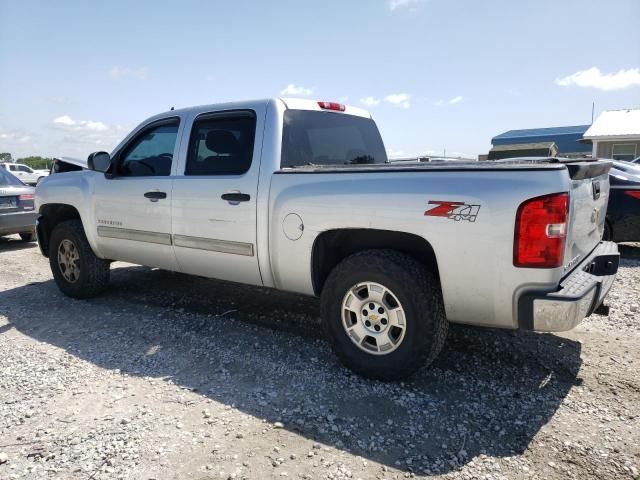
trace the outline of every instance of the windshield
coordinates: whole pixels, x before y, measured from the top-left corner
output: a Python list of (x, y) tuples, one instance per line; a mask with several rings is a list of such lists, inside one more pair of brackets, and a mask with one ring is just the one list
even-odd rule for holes
[(24, 184), (17, 178), (3, 168), (0, 168), (0, 186), (23, 186)]
[(291, 168), (301, 166), (372, 164), (386, 163), (387, 159), (385, 148), (377, 128), (373, 120), (357, 116), (326, 112), (299, 110), (286, 110), (284, 116), (281, 168)]

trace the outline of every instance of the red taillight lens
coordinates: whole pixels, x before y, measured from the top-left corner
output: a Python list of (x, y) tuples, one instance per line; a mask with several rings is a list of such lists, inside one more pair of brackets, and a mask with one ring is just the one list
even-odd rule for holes
[(514, 245), (514, 266), (519, 267), (542, 268), (553, 268), (561, 266), (563, 261), (567, 227), (569, 200), (569, 193), (557, 193), (527, 200), (520, 205), (517, 212)]
[(35, 197), (34, 194), (23, 194), (19, 195), (19, 200), (21, 201), (30, 200), (34, 200)]
[(345, 105), (333, 102), (325, 102), (319, 101), (318, 104), (320, 108), (328, 110), (331, 110), (344, 112), (345, 110)]
[(626, 194), (637, 199), (640, 199), (640, 190), (629, 190), (625, 191)]

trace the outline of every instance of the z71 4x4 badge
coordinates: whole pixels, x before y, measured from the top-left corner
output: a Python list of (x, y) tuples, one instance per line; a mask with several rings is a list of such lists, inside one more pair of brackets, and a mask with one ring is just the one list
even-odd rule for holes
[(429, 201), (429, 205), (435, 205), (424, 212), (424, 216), (432, 216), (445, 217), (457, 221), (465, 220), (471, 222), (475, 222), (481, 205), (471, 205), (463, 202), (441, 201)]

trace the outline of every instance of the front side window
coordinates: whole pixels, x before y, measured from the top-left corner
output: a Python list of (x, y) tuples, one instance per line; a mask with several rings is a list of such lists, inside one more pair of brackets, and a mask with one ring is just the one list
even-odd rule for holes
[(636, 156), (636, 144), (614, 144), (612, 148), (612, 158), (616, 160), (621, 160), (632, 161)]
[(18, 171), (29, 173), (33, 173), (33, 172), (29, 167), (21, 165), (17, 167)]
[(249, 112), (240, 112), (227, 116), (217, 115), (196, 119), (193, 125), (185, 174), (190, 176), (201, 175), (241, 175), (247, 172), (251, 166), (254, 146), (256, 119), (254, 114)]
[(122, 176), (169, 176), (171, 172), (171, 166), (176, 143), (179, 123), (177, 119), (150, 127), (141, 134), (123, 151), (118, 164), (117, 175)]
[(284, 116), (281, 168), (290, 168), (307, 165), (345, 165), (386, 163), (387, 158), (382, 140), (374, 121), (368, 118), (329, 112), (298, 110), (286, 110)]

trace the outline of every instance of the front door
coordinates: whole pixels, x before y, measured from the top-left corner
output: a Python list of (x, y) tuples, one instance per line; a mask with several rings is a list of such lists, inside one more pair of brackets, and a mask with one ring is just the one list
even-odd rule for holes
[(258, 285), (262, 283), (258, 266), (256, 246), (256, 214), (260, 152), (259, 143), (256, 139), (257, 123), (261, 125), (254, 111), (243, 110), (204, 114), (196, 117), (191, 130), (184, 169), (176, 177), (174, 182), (172, 208), (174, 248), (181, 272)]
[(172, 244), (171, 235), (172, 163), (178, 149), (177, 141), (180, 128), (179, 118), (169, 118), (146, 126), (115, 154), (110, 175), (97, 177), (93, 198), (96, 223), (98, 248), (102, 257), (171, 270), (178, 270)]

